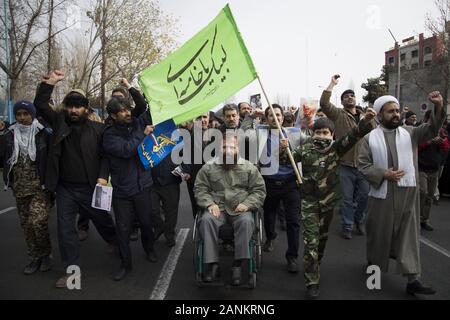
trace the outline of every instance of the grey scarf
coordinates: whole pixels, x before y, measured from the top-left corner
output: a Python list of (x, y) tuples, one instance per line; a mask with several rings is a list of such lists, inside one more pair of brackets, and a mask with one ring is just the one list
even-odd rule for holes
[(34, 162), (36, 159), (36, 148), (35, 137), (38, 132), (44, 128), (37, 119), (34, 119), (32, 124), (28, 126), (16, 123), (9, 128), (13, 133), (14, 137), (14, 148), (12, 156), (9, 160), (12, 168), (16, 164), (20, 155), (27, 157), (27, 156)]

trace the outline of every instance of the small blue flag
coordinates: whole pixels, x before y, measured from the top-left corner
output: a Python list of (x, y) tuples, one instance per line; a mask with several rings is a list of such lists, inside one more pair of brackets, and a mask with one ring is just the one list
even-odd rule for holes
[(146, 137), (141, 145), (139, 146), (138, 151), (140, 159), (146, 170), (150, 168), (156, 167), (163, 159), (171, 153), (173, 149), (177, 144), (181, 142), (181, 136), (176, 140), (171, 139), (173, 133), (177, 128), (173, 120), (171, 119), (166, 121), (155, 126), (154, 132)]

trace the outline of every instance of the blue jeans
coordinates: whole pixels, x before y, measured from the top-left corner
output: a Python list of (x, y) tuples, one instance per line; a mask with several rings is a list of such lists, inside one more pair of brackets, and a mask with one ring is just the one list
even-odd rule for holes
[(369, 184), (358, 170), (349, 166), (341, 165), (340, 168), (340, 182), (343, 196), (343, 200), (340, 208), (340, 212), (342, 221), (342, 229), (352, 231), (354, 222), (359, 223), (364, 221), (368, 202)]

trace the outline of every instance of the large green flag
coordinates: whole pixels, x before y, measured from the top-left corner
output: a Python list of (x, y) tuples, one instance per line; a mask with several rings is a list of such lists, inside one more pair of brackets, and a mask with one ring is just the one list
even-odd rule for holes
[(172, 118), (176, 124), (190, 120), (212, 109), (255, 79), (257, 75), (252, 61), (239, 32), (228, 4), (213, 21), (180, 48), (160, 63), (145, 70), (141, 73), (139, 81), (142, 89), (151, 107), (152, 123), (157, 124)]

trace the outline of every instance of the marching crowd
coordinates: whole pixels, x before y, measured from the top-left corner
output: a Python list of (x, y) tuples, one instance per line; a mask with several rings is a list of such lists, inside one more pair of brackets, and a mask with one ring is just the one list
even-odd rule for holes
[[(398, 272), (407, 278), (407, 292), (411, 294), (434, 294), (436, 290), (421, 283), (420, 230), (433, 231), (430, 221), (431, 207), (442, 195), (450, 195), (449, 128), (440, 92), (430, 92), (428, 99), (434, 106), (420, 124), (414, 112), (402, 109), (398, 100), (391, 96), (379, 97), (371, 107), (364, 109), (358, 106), (354, 90), (345, 90), (341, 97), (342, 109), (329, 101), (340, 77), (336, 74), (320, 98), (320, 109), (284, 108), (275, 104), (263, 110), (248, 103), (228, 104), (218, 113), (209, 112), (178, 127), (191, 133), (190, 160), (176, 164), (169, 155), (156, 167), (146, 170), (139, 159), (138, 148), (146, 136), (155, 132), (148, 105), (143, 95), (123, 79), (106, 106), (108, 117), (104, 122), (93, 111), (84, 92), (78, 89), (69, 91), (60, 106), (53, 105), (52, 93), (56, 85), (65, 78), (63, 72), (55, 71), (43, 77), (33, 101), (18, 101), (14, 106), (15, 123), (0, 122), (0, 157), (6, 189), (11, 188), (16, 199), (20, 223), (24, 231), (30, 262), (23, 270), (26, 275), (50, 270), (53, 263), (48, 224), (51, 207), (56, 205), (58, 244), (63, 268), (80, 264), (80, 241), (87, 239), (90, 221), (112, 251), (120, 253), (120, 267), (113, 277), (118, 282), (133, 270), (129, 241), (138, 239), (137, 233), (140, 229), (142, 247), (150, 263), (159, 261), (154, 242), (164, 234), (168, 248), (175, 246), (181, 178), (173, 173), (179, 166), (186, 181), (194, 216), (199, 215), (199, 232), (204, 241), (205, 282), (216, 282), (219, 272), (219, 227), (226, 223), (232, 224), (234, 232), (234, 261), (231, 271), (233, 285), (240, 285), (243, 262), (251, 258), (248, 245), (255, 228), (252, 212), (259, 209), (263, 214), (265, 240), (263, 248), (266, 255), (274, 250), (277, 216), (282, 219), (287, 238), (286, 259), (288, 272), (299, 273), (298, 258), (301, 238), (304, 244), (303, 267), (307, 299), (319, 297), (320, 268), (328, 237), (328, 229), (337, 210), (341, 218), (342, 237), (350, 241), (355, 233), (367, 236), (367, 264), (377, 266), (387, 272), (390, 259), (396, 259)], [(114, 218), (108, 213), (90, 206), (96, 184), (106, 186), (110, 183), (114, 189), (112, 203)], [(213, 143), (210, 128), (221, 132), (220, 146), (210, 161), (201, 156)], [(66, 288), (69, 275), (65, 274), (56, 281), (56, 288)], [(202, 133), (200, 140), (194, 138), (195, 129)], [(256, 147), (256, 155), (250, 151)]]

